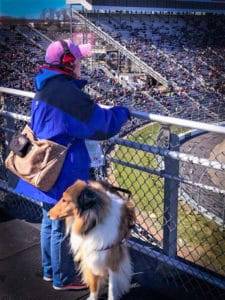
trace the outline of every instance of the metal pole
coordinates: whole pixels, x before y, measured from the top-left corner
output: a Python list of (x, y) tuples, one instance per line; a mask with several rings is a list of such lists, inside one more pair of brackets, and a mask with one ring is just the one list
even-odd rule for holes
[(88, 17), (87, 15), (87, 11), (85, 8), (85, 21), (84, 26), (85, 24), (84, 33), (84, 43), (87, 43), (88, 41), (88, 30), (87, 21), (86, 21)]
[[(187, 128), (199, 129), (205, 131), (210, 132), (214, 132), (222, 134), (225, 134), (225, 127), (219, 125), (206, 123), (194, 121), (178, 118), (160, 115), (137, 111), (130, 109), (130, 112), (132, 117), (136, 117), (140, 119), (158, 122), (160, 123), (174, 125)], [(20, 90), (2, 87), (0, 85), (0, 93), (5, 93), (9, 94), (22, 96), (30, 98), (33, 98), (35, 94), (34, 93)]]
[(119, 64), (120, 66), (120, 53), (121, 52), (117, 51), (117, 73), (119, 78), (120, 69)]
[(211, 132), (215, 132), (225, 134), (225, 127), (219, 126), (217, 125), (200, 122), (184, 119), (172, 117), (167, 116), (159, 115), (131, 110), (131, 115), (138, 118), (146, 120), (148, 119), (151, 121), (155, 121), (161, 123), (180, 126), (181, 127), (185, 127), (189, 128), (198, 129)]
[[(165, 178), (164, 183), (164, 208), (163, 231), (163, 250), (165, 254), (171, 257), (175, 257), (177, 253), (177, 225), (178, 203), (178, 196), (179, 182), (173, 179)], [(169, 174), (172, 176), (179, 176), (179, 161), (165, 156), (165, 173)], [(170, 150), (179, 151), (179, 139), (177, 135), (171, 133), (170, 138)]]
[(0, 85), (0, 93), (4, 93), (12, 95), (21, 96), (29, 98), (34, 98), (35, 94), (36, 93), (20, 90), (11, 88), (1, 87)]
[(73, 28), (72, 24), (73, 20), (71, 19), (73, 18), (72, 13), (72, 4), (70, 4), (70, 34), (72, 39), (73, 30), (72, 26)]
[[(7, 146), (8, 146), (13, 134), (14, 131), (15, 133), (16, 128), (16, 124), (15, 119), (12, 118), (8, 116), (6, 116), (5, 119), (6, 119), (6, 123), (5, 127), (11, 130), (5, 132), (5, 138), (6, 138), (5, 142), (5, 146)], [(15, 108), (15, 106), (11, 98), (9, 97), (5, 98), (4, 99), (4, 108), (9, 111), (13, 111)], [(8, 178), (7, 181), (9, 185), (13, 187), (16, 183), (18, 179), (15, 175), (10, 172), (6, 171), (8, 172), (6, 173)], [(5, 153), (6, 157), (7, 156), (9, 152), (8, 147), (7, 147)]]

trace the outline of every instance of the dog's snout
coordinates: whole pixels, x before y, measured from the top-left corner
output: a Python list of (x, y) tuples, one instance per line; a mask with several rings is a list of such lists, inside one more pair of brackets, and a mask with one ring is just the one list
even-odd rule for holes
[(56, 216), (54, 211), (53, 208), (49, 210), (47, 214), (48, 218), (52, 220), (56, 219)]

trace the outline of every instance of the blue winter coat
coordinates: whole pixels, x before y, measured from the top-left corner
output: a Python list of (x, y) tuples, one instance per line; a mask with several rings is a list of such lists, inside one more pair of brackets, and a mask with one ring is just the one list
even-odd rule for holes
[(90, 159), (85, 144), (85, 139), (103, 140), (113, 136), (119, 132), (122, 126), (129, 119), (129, 112), (127, 108), (118, 106), (108, 109), (104, 109), (93, 102), (89, 96), (81, 91), (87, 81), (79, 80), (75, 80), (71, 77), (60, 73), (54, 70), (42, 69), (35, 78), (36, 94), (32, 102), (31, 119), (31, 127), (38, 138), (51, 140), (66, 146), (72, 141), (72, 145), (69, 149), (61, 172), (54, 186), (48, 192), (44, 192), (38, 189), (26, 182), (20, 179), (14, 191), (35, 200), (55, 204), (61, 197), (63, 192), (78, 179), (87, 180), (89, 176)]

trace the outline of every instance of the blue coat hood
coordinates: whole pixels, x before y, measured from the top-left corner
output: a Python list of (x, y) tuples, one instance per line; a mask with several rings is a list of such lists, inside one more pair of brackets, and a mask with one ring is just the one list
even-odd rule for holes
[[(39, 72), (35, 78), (35, 87), (36, 91), (40, 91), (42, 89), (49, 79), (51, 79), (54, 77), (59, 76), (63, 74), (60, 70), (54, 70), (43, 68), (39, 70)], [(73, 79), (77, 86), (81, 89), (83, 89), (87, 83), (87, 81), (85, 80), (79, 80)]]

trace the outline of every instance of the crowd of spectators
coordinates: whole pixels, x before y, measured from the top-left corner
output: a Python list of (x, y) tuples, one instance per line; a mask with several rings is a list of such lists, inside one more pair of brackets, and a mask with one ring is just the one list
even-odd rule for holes
[[(82, 73), (89, 83), (87, 87), (88, 91), (98, 102), (110, 105), (121, 104), (140, 111), (148, 111), (159, 114), (173, 115), (190, 119), (206, 121), (218, 121), (223, 120), (224, 107), (224, 89), (225, 63), (221, 58), (225, 47), (224, 35), (224, 28), (222, 28), (223, 35), (219, 29), (225, 20), (221, 15), (214, 24), (211, 19), (195, 16), (137, 16), (125, 16), (121, 17), (102, 15), (100, 18), (91, 13), (92, 20), (105, 31), (109, 33), (128, 49), (138, 55), (154, 69), (163, 75), (171, 84), (170, 88), (164, 89), (158, 84), (150, 84), (145, 81), (146, 77), (136, 74), (131, 74), (127, 77), (120, 76), (118, 70), (110, 70), (110, 65), (105, 56), (105, 61), (98, 63), (93, 63), (93, 59), (83, 65)], [(34, 91), (33, 76), (43, 62), (44, 50), (50, 42), (28, 26), (5, 26), (0, 27), (0, 36), (2, 62), (0, 66), (0, 76), (1, 86), (5, 86), (25, 90)], [(52, 40), (70, 37), (68, 25), (58, 27), (54, 25), (48, 27), (39, 25), (38, 30)], [(105, 42), (98, 38), (97, 47), (105, 47)], [(132, 126), (136, 126), (140, 123), (134, 120)], [(202, 33), (208, 29), (207, 37)]]
[(138, 56), (172, 83), (175, 88), (182, 96), (184, 100), (201, 105), (201, 109), (207, 108), (215, 114), (220, 114), (223, 107), (225, 87), (224, 83), (225, 71), (224, 53), (225, 45), (225, 16), (170, 16), (156, 15), (140, 16), (134, 15), (112, 16), (106, 15), (99, 17), (99, 15), (91, 14), (89, 16), (94, 23), (106, 32), (111, 35), (129, 50)]
[[(30, 33), (27, 26), (23, 26), (2, 26), (0, 30), (1, 38), (0, 42), (2, 53), (2, 62), (0, 66), (0, 81), (2, 86), (29, 91), (34, 91), (33, 77), (43, 63), (44, 51), (28, 40), (31, 39), (38, 43), (45, 44), (36, 37), (36, 33), (30, 28)], [(89, 81), (89, 85), (87, 87), (89, 93), (99, 102), (110, 105), (118, 104), (119, 103), (124, 105), (125, 99), (129, 94), (131, 98), (131, 91), (123, 89), (122, 85), (120, 84), (114, 79), (107, 76), (105, 71), (99, 67), (92, 69), (90, 61), (88, 63), (82, 66), (82, 71), (83, 77)], [(12, 102), (9, 108), (15, 112), (24, 114), (29, 112), (30, 105), (26, 98), (18, 97), (6, 97)], [(133, 120), (128, 126), (133, 128), (135, 124), (139, 124), (138, 120)], [(58, 39), (62, 37), (61, 32), (60, 31), (58, 37), (56, 33), (53, 38)], [(46, 40), (46, 47), (50, 42)], [(26, 33), (26, 36), (22, 35), (21, 32)]]

